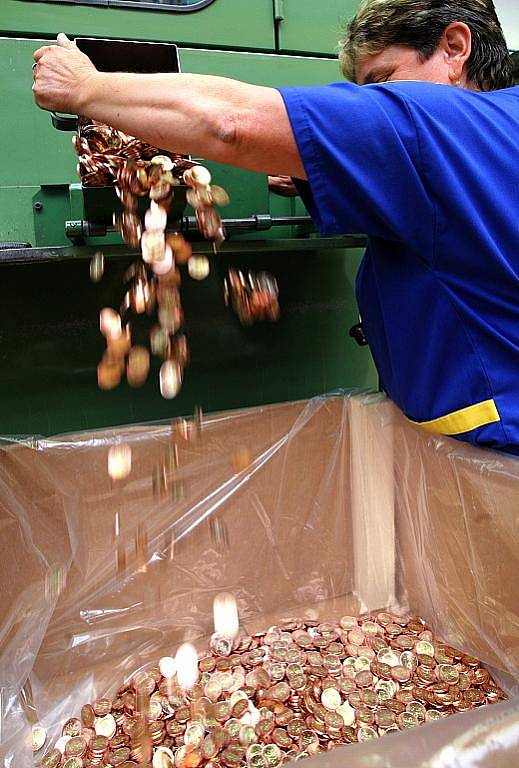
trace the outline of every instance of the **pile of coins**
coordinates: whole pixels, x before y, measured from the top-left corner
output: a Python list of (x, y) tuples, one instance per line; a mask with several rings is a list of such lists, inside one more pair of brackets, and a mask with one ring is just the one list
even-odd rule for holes
[[(131, 387), (142, 387), (148, 378), (150, 367), (150, 354), (146, 346), (133, 345), (129, 314), (157, 316), (158, 323), (152, 327), (149, 334), (151, 353), (163, 360), (159, 374), (160, 392), (165, 399), (174, 398), (181, 389), (184, 371), (189, 359), (187, 339), (181, 332), (184, 318), (180, 294), (181, 277), (177, 265), (187, 264), (188, 273), (193, 279), (200, 280), (208, 276), (210, 268), (207, 256), (193, 254), (190, 245), (179, 232), (166, 233), (168, 214), (174, 195), (174, 191), (183, 181), (188, 187), (188, 202), (194, 206), (199, 228), (204, 237), (212, 240), (215, 251), (225, 240), (221, 219), (213, 205), (226, 205), (230, 200), (221, 187), (211, 186), (211, 174), (206, 168), (179, 155), (165, 154), (134, 138), (114, 129), (82, 118), (74, 144), (79, 157), (78, 172), (84, 186), (114, 185), (122, 207), (122, 212), (114, 214), (114, 226), (128, 245), (141, 250), (142, 259), (133, 264), (124, 277), (126, 290), (119, 312), (105, 307), (100, 314), (100, 329), (106, 340), (106, 349), (98, 368), (98, 386), (103, 389), (112, 389), (118, 386), (124, 373)], [(90, 275), (93, 282), (100, 282), (104, 271), (104, 255), (98, 251), (90, 263)], [(144, 229), (138, 211), (138, 199), (148, 195), (150, 203), (144, 218)]]
[(314, 621), (291, 620), (254, 635), (238, 635), (235, 640), (216, 634), (211, 638), (209, 651), (199, 653), (194, 675), (180, 672), (178, 660), (164, 658), (158, 667), (137, 673), (115, 695), (83, 706), (80, 717), (67, 720), (57, 743), (41, 760), (41, 768), (87, 768), (104, 765), (126, 768), (197, 768), (204, 765), (213, 768), (270, 768), (347, 744), (367, 741), (505, 699), (505, 695), (478, 660), (436, 639), (422, 620), (380, 612), (359, 618), (344, 615), (337, 624)]
[(278, 297), (279, 293), (277, 283), (274, 277), (266, 272), (254, 273), (250, 271), (245, 276), (241, 271), (230, 269), (224, 284), (224, 297), (226, 305), (233, 309), (243, 325), (250, 325), (257, 321), (265, 319), (272, 321), (278, 321), (280, 312)]
[[(135, 161), (141, 168), (145, 167), (145, 163), (160, 153), (157, 149), (140, 140), (114, 128), (88, 118), (80, 117), (78, 127), (78, 133), (72, 137), (73, 146), (78, 156), (77, 172), (83, 186), (90, 187), (111, 186), (118, 181), (120, 171), (128, 161)], [(191, 161), (180, 155), (172, 153), (167, 153), (168, 157), (172, 159), (179, 171), (191, 166)]]

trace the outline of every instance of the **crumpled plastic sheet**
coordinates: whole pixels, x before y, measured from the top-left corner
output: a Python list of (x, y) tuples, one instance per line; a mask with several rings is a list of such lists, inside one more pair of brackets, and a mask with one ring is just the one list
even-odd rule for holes
[[(186, 639), (203, 648), (212, 632), (212, 600), (221, 591), (235, 593), (244, 630), (256, 631), (291, 616), (337, 620), (341, 615), (388, 607), (417, 614), (429, 622), (439, 638), (477, 656), (488, 665), (512, 697), (507, 702), (449, 718), (373, 742), (349, 746), (307, 760), (307, 768), (417, 768), (513, 768), (519, 764), (519, 463), (516, 459), (429, 434), (410, 423), (380, 394), (343, 392), (311, 400), (206, 416), (201, 437), (179, 445), (179, 466), (167, 490), (153, 491), (153, 474), (167, 459), (173, 433), (169, 422), (47, 439), (6, 440), (0, 444), (0, 727), (0, 755), (7, 768), (33, 766), (30, 723), (37, 721), (47, 729), (52, 746), (64, 720), (78, 712), (83, 703), (113, 692), (136, 671), (173, 652)], [(107, 475), (107, 450), (120, 442), (132, 448), (132, 472), (128, 478), (114, 483)], [(119, 515), (119, 543), (126, 547), (127, 569), (123, 576), (116, 574), (114, 520)], [(146, 557), (137, 560), (133, 546), (137, 529), (144, 523), (148, 538)]]

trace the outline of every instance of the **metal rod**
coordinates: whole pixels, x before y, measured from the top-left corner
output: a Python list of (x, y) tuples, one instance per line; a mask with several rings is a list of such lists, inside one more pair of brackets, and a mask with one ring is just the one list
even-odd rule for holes
[[(239, 231), (266, 231), (275, 227), (290, 226), (313, 226), (310, 216), (297, 216), (273, 217), (268, 214), (259, 214), (244, 218), (229, 218), (221, 220), (224, 228), (228, 233)], [(102, 236), (107, 233), (116, 231), (113, 225), (105, 225), (101, 223), (82, 220), (83, 221), (66, 222), (66, 234), (72, 238), (76, 237)], [(195, 232), (199, 229), (195, 216), (184, 216), (169, 230), (177, 230), (184, 233)]]

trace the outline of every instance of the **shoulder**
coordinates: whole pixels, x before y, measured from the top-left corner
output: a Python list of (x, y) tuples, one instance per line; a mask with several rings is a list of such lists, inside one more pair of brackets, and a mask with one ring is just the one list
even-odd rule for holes
[(480, 92), (452, 86), (420, 81), (397, 81), (388, 83), (364, 86), (364, 88), (378, 91), (380, 99), (404, 99), (411, 110), (422, 110), (440, 111), (444, 118), (448, 119), (449, 112), (445, 109), (462, 110), (478, 110), (483, 111), (506, 105), (519, 107), (519, 87), (514, 87), (502, 90), (487, 92)]

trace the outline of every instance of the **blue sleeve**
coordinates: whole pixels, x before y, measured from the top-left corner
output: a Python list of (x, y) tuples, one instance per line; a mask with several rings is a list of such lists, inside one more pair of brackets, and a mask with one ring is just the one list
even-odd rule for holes
[(415, 124), (404, 96), (395, 87), (373, 86), (359, 86), (349, 83), (337, 83), (326, 86), (279, 89), (286, 107), (309, 184), (298, 184), (304, 202), (320, 232), (326, 234), (362, 233), (390, 240), (412, 242), (422, 250), (423, 258), (428, 256), (423, 250), (433, 248), (434, 207), (427, 193), (421, 172), (420, 151)]

